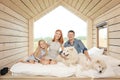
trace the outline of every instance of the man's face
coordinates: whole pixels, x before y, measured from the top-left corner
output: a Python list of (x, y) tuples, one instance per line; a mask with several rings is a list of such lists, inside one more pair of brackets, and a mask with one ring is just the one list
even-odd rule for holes
[(73, 32), (69, 32), (68, 35), (69, 40), (75, 39), (74, 38), (75, 34)]

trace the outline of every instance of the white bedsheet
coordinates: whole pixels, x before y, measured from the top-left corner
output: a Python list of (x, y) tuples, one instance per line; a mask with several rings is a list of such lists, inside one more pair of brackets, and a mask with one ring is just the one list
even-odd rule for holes
[(82, 71), (81, 72), (81, 68), (80, 70), (81, 66), (79, 64), (75, 66), (69, 66), (71, 67), (66, 66), (62, 63), (59, 62), (59, 63), (52, 65), (44, 65), (37, 63), (35, 64), (21, 63), (20, 62), (13, 65), (10, 70), (13, 74), (20, 74), (27, 75), (25, 74), (30, 75), (35, 75), (50, 76), (64, 77), (68, 77), (74, 75), (77, 77), (107, 77), (120, 76), (120, 67), (118, 67), (118, 64), (120, 64), (120, 60), (114, 58), (109, 56), (102, 55), (104, 50), (103, 49), (99, 49), (99, 48), (94, 47), (88, 50), (89, 54), (89, 55), (98, 57), (103, 60), (104, 60), (104, 61), (107, 65), (107, 69), (104, 71), (105, 72), (100, 74), (98, 73), (94, 70), (90, 69), (92, 70)]
[(43, 65), (38, 63), (32, 64), (26, 63), (22, 63), (20, 62), (13, 65), (10, 70), (13, 74), (20, 74), (35, 75), (49, 76), (64, 77), (68, 77), (74, 75), (77, 77), (107, 77), (120, 76), (120, 67), (116, 66), (119, 64), (120, 64), (120, 60), (118, 60), (109, 56), (101, 55), (99, 55), (99, 59), (100, 58), (105, 61), (106, 65), (107, 63), (107, 68), (104, 72), (100, 74), (96, 72), (97, 71), (90, 69), (92, 70), (82, 71), (80, 69), (81, 66), (79, 64), (75, 66), (72, 66), (68, 67), (64, 65), (65, 64), (59, 62), (59, 63), (52, 65)]

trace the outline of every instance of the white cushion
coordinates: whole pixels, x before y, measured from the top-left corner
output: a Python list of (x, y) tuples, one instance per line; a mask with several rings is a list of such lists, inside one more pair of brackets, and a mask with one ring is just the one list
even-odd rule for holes
[(104, 51), (104, 49), (100, 49), (96, 47), (94, 47), (88, 50), (89, 55), (102, 55)]

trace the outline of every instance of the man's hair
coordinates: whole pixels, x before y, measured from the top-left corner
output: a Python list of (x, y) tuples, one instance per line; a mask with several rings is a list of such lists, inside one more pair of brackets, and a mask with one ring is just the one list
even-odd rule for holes
[(69, 30), (68, 33), (71, 32), (75, 34), (75, 32), (73, 30)]

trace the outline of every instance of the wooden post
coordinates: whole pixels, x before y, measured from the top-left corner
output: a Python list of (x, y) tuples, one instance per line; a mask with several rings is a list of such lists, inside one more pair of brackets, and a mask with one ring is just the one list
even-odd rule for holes
[(93, 21), (90, 19), (88, 19), (87, 22), (87, 45), (88, 49), (93, 47), (92, 42), (92, 31)]
[(29, 52), (28, 55), (29, 55), (34, 52), (33, 51), (34, 40), (33, 31), (33, 27), (34, 19), (30, 19), (29, 22), (29, 32), (28, 37), (29, 41), (28, 39), (29, 43), (29, 45), (28, 52)]

